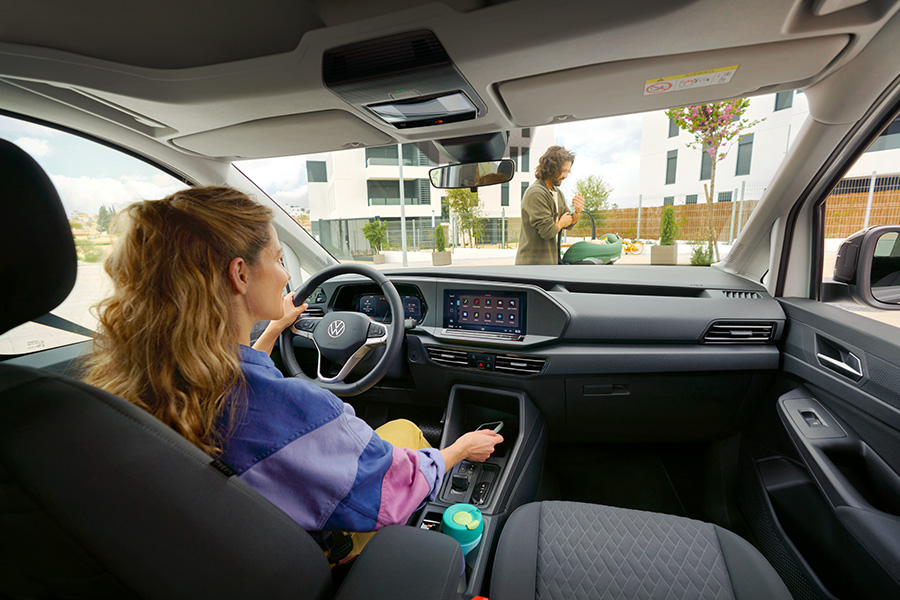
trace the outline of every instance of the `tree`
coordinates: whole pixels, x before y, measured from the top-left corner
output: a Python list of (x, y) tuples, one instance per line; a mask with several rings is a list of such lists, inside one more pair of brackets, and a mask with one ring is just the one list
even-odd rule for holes
[(435, 227), (434, 232), (434, 243), (435, 251), (440, 252), (446, 252), (446, 243), (444, 229), (443, 225), (440, 224)]
[(483, 234), (484, 226), (482, 222), (483, 206), (477, 193), (465, 188), (449, 190), (447, 196), (447, 204), (452, 214), (456, 215), (461, 232), (468, 233), (472, 246), (476, 245), (478, 237)]
[(363, 225), (362, 232), (367, 241), (372, 245), (376, 252), (380, 252), (383, 245), (387, 239), (387, 231), (388, 227), (386, 222), (379, 220), (375, 220)]
[[(606, 210), (610, 209), (609, 197), (613, 189), (601, 176), (591, 175), (586, 178), (577, 180), (575, 185), (576, 193), (580, 193), (585, 201), (583, 211), (591, 214), (598, 231), (603, 227), (606, 219)], [(581, 219), (575, 227), (580, 231), (586, 231), (590, 226), (590, 219)]]
[(752, 121), (742, 118), (749, 105), (749, 99), (743, 98), (720, 102), (675, 108), (664, 111), (667, 117), (674, 119), (679, 128), (686, 130), (694, 136), (694, 140), (686, 145), (691, 148), (700, 149), (710, 155), (711, 163), (710, 184), (704, 188), (708, 210), (709, 230), (708, 240), (710, 256), (715, 255), (717, 262), (719, 258), (717, 243), (717, 238), (713, 223), (713, 211), (712, 206), (715, 190), (716, 167), (718, 162), (724, 159), (730, 149), (730, 143), (744, 132), (765, 119)]
[(102, 232), (107, 232), (112, 219), (116, 216), (116, 212), (112, 206), (108, 208), (101, 204), (97, 218), (97, 229)]

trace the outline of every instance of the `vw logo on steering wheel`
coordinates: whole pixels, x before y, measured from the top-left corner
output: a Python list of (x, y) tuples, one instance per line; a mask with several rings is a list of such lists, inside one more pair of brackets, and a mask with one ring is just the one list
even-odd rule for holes
[(344, 321), (340, 320), (334, 320), (328, 327), (327, 332), (330, 337), (334, 338), (338, 338), (344, 333), (345, 329), (345, 325)]

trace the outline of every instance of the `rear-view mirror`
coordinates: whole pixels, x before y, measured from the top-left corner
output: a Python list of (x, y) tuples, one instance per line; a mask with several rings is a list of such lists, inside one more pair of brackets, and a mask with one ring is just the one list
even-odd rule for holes
[(515, 162), (509, 159), (471, 163), (453, 164), (432, 169), (429, 172), (431, 182), (434, 187), (443, 189), (470, 188), (504, 183), (511, 180), (515, 172)]

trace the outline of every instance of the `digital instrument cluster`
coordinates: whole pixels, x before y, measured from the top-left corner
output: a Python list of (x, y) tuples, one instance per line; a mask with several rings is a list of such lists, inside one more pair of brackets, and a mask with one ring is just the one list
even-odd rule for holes
[[(357, 311), (366, 315), (379, 322), (390, 322), (390, 307), (388, 301), (384, 295), (372, 294), (367, 294), (359, 297), (357, 303)], [(401, 300), (404, 307), (404, 318), (411, 318), (416, 320), (417, 322), (422, 320), (422, 306), (421, 301), (418, 297), (411, 295), (401, 295)]]

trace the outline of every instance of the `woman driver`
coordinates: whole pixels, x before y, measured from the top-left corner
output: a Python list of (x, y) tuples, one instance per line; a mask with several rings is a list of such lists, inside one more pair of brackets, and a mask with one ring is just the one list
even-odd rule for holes
[[(298, 317), (306, 305), (296, 308), (281, 294), (290, 278), (281, 261), (281, 249), (270, 211), (235, 189), (223, 187), (198, 187), (181, 191), (161, 200), (138, 202), (125, 209), (125, 231), (104, 266), (114, 285), (113, 294), (98, 305), (99, 327), (85, 381), (120, 396), (150, 412), (214, 458), (222, 459), (243, 479), (308, 530), (372, 531), (389, 524), (403, 524), (422, 503), (436, 498), (444, 472), (461, 460), (484, 461), (503, 438), (490, 431), (468, 432), (442, 451), (430, 448), (418, 428), (408, 421), (392, 421), (376, 432), (355, 415), (353, 408), (326, 390), (296, 378), (284, 378), (268, 355), (278, 334)], [(251, 327), (259, 320), (272, 321), (254, 349), (250, 347)]]

